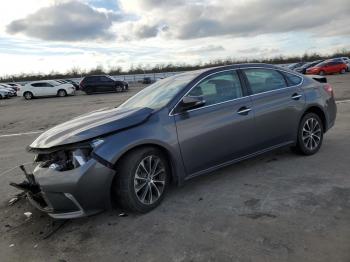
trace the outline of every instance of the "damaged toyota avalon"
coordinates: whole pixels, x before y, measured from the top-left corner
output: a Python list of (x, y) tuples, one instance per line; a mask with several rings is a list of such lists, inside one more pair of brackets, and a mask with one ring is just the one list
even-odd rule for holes
[(26, 174), (27, 179), (23, 183), (13, 185), (27, 192), (28, 199), (34, 206), (55, 218), (75, 218), (94, 214), (116, 205), (127, 210), (142, 213), (148, 212), (160, 204), (171, 182), (178, 185), (193, 177), (211, 172), (217, 169), (277, 148), (290, 146), (300, 153), (306, 155), (312, 155), (321, 148), (324, 133), (333, 126), (336, 116), (336, 107), (332, 87), (326, 83), (321, 83), (309, 77), (278, 67), (262, 64), (245, 64), (220, 67), (179, 74), (157, 82), (138, 93), (117, 108), (95, 111), (73, 119), (57, 126), (41, 134), (27, 149), (35, 155), (36, 168), (32, 174)]

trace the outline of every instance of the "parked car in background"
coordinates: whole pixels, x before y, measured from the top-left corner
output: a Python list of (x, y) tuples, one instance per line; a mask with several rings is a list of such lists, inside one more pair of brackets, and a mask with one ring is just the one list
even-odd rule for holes
[(306, 70), (309, 68), (313, 67), (322, 62), (324, 60), (319, 60), (315, 61), (306, 63), (300, 67), (295, 68), (294, 71), (295, 71), (299, 73), (306, 74)]
[(299, 63), (295, 63), (288, 66), (288, 69), (293, 70), (296, 68), (298, 68), (304, 65), (306, 62), (297, 62)]
[(19, 96), (23, 96), (26, 100), (29, 100), (36, 97), (55, 96), (64, 97), (68, 95), (74, 95), (75, 93), (75, 89), (73, 85), (67, 83), (63, 84), (53, 80), (50, 80), (46, 81), (39, 81), (28, 83), (19, 89), (18, 94)]
[(9, 96), (12, 97), (17, 96), (17, 93), (12, 87), (5, 84), (0, 84), (0, 88), (8, 91), (9, 92)]
[(10, 98), (10, 92), (8, 90), (2, 89), (0, 87), (0, 99)]
[(347, 71), (349, 71), (350, 67), (350, 58), (346, 57), (338, 57), (340, 58), (335, 58), (331, 59), (331, 61), (342, 62), (344, 62), (347, 66)]
[(152, 82), (152, 81), (151, 77), (144, 77), (142, 81), (143, 84), (151, 84)]
[(15, 91), (19, 91), (17, 90), (22, 86), (20, 84), (12, 83), (7, 83), (7, 85), (14, 89)]
[(67, 83), (71, 84), (76, 88), (74, 89), (79, 90), (79, 85), (75, 82), (72, 80), (68, 79), (64, 79), (62, 80), (54, 80), (56, 81), (63, 84)]
[(128, 89), (128, 83), (124, 81), (120, 80), (116, 80), (111, 77), (107, 75), (91, 75), (93, 76), (88, 76), (84, 77), (80, 83), (80, 90), (84, 91), (87, 94), (97, 93), (112, 92), (118, 92), (127, 91)]
[(323, 75), (337, 73), (344, 74), (347, 70), (347, 66), (344, 62), (340, 61), (337, 61), (327, 60), (313, 67), (309, 68), (306, 70), (306, 74), (312, 74)]
[(92, 215), (116, 204), (123, 209), (143, 213), (150, 211), (160, 204), (168, 190), (170, 182), (180, 185), (189, 179), (281, 147), (290, 146), (303, 155), (311, 155), (317, 153), (321, 147), (325, 133), (334, 125), (337, 109), (333, 93), (332, 86), (315, 81), (311, 78), (280, 67), (264, 64), (240, 64), (187, 72), (158, 81), (139, 92), (117, 108), (95, 111), (56, 126), (40, 135), (29, 147), (29, 151), (36, 154), (35, 160), (37, 164), (30, 188), (27, 180), (21, 184), (11, 184), (18, 188), (24, 188), (33, 205), (55, 218), (66, 219)]

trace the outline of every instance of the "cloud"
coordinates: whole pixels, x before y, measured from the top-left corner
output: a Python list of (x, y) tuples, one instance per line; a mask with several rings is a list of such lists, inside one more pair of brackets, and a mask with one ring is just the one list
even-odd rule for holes
[(156, 0), (120, 0), (121, 4), (121, 8), (130, 11), (138, 12), (141, 19), (135, 23), (139, 29), (146, 25), (149, 28), (155, 28), (162, 24), (168, 27), (167, 34), (163, 34), (154, 30), (151, 34), (135, 34), (140, 38), (148, 38), (162, 35), (170, 38), (183, 39), (194, 39), (198, 38), (222, 36), (227, 35), (237, 37), (246, 37), (259, 35), (292, 32), (308, 32), (317, 36), (325, 36), (350, 35), (350, 29), (346, 25), (350, 24), (350, 6), (348, 0), (318, 0), (316, 6), (314, 1), (310, 0), (291, 0), (287, 1), (273, 0), (238, 0), (233, 2), (232, 0)]
[(7, 25), (6, 30), (8, 34), (16, 34), (20, 33), (30, 37), (32, 37), (44, 40), (63, 41), (101, 40), (109, 40), (114, 38), (115, 35), (109, 31), (114, 22), (125, 20), (126, 15), (120, 13), (97, 10), (82, 2), (78, 1), (69, 1), (67, 2), (60, 2), (51, 6), (42, 8), (22, 19), (16, 20)]

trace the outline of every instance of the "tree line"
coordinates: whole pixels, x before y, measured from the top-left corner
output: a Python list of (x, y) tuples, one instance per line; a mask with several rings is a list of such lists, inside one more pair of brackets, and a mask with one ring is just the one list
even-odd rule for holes
[(250, 59), (236, 59), (231, 57), (224, 59), (215, 59), (208, 62), (194, 64), (178, 63), (167, 63), (157, 64), (153, 66), (140, 64), (136, 66), (131, 66), (129, 70), (124, 71), (121, 67), (112, 67), (107, 69), (100, 65), (95, 68), (89, 70), (85, 70), (77, 67), (75, 67), (65, 73), (61, 73), (53, 71), (47, 74), (38, 73), (34, 74), (25, 74), (25, 73), (0, 77), (0, 82), (10, 82), (33, 81), (48, 79), (80, 78), (87, 75), (98, 75), (102, 74), (115, 75), (140, 74), (171, 72), (177, 72), (194, 70), (218, 66), (240, 63), (257, 63), (280, 64), (284, 64), (300, 62), (307, 62), (317, 60), (323, 60), (338, 57), (350, 57), (350, 50), (343, 49), (333, 53), (333, 54), (324, 55), (316, 53), (306, 53), (301, 56), (294, 56), (286, 57), (281, 55), (272, 58)]

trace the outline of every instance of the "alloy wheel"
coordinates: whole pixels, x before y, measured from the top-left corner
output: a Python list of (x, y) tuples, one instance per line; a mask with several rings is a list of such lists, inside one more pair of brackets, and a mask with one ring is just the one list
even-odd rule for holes
[(136, 170), (134, 178), (134, 187), (135, 193), (137, 197), (140, 202), (147, 205), (151, 205), (157, 201), (161, 197), (163, 193), (166, 181), (166, 173), (165, 167), (160, 158), (154, 155), (150, 155), (141, 160)]
[(32, 94), (30, 92), (26, 92), (28, 93), (25, 93), (24, 97), (26, 98), (24, 99), (30, 100), (32, 98)]
[(319, 145), (321, 141), (322, 131), (321, 126), (317, 119), (315, 118), (310, 118), (305, 121), (302, 131), (302, 140), (305, 147), (311, 151), (315, 150)]

